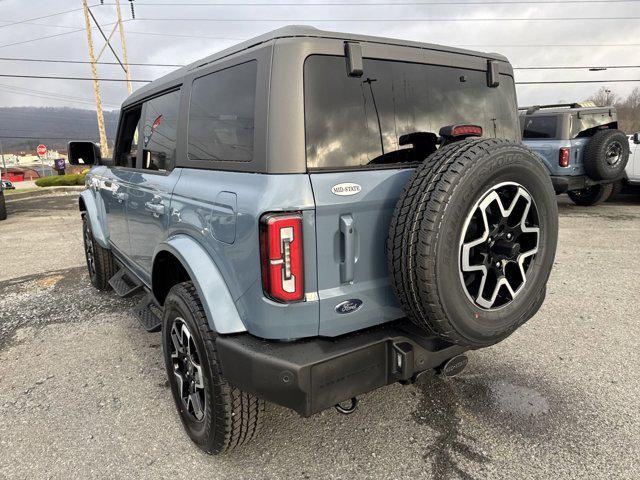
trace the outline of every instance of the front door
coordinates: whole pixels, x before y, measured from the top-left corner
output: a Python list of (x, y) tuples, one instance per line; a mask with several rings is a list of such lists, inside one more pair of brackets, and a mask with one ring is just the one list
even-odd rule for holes
[(131, 247), (129, 237), (129, 228), (127, 218), (127, 208), (130, 191), (130, 182), (137, 161), (141, 111), (140, 107), (134, 107), (123, 112), (118, 131), (118, 136), (115, 147), (112, 166), (99, 169), (97, 175), (98, 184), (100, 195), (105, 207), (107, 225), (110, 243), (121, 256), (125, 258), (131, 254)]
[(99, 191), (105, 208), (106, 216), (106, 220), (110, 243), (119, 252), (125, 255), (130, 253), (129, 232), (126, 216), (126, 208), (129, 189), (128, 186), (131, 172), (117, 167), (110, 168), (105, 168), (99, 179)]
[(131, 176), (129, 193), (127, 203), (127, 213), (132, 259), (138, 275), (146, 282), (150, 282), (153, 256), (156, 246), (165, 239), (170, 218), (171, 196), (180, 174), (180, 169), (174, 170), (178, 128), (178, 115), (180, 99), (180, 90), (176, 90), (148, 100), (143, 104), (140, 146), (141, 152), (135, 170)]

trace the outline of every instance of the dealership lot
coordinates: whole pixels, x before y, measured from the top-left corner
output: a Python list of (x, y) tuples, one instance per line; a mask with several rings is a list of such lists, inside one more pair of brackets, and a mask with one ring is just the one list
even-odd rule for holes
[(634, 478), (640, 451), (640, 374), (635, 364), (640, 346), (640, 310), (638, 276), (640, 269), (640, 197), (626, 196), (597, 207), (579, 208), (560, 198), (560, 236), (556, 264), (542, 311), (504, 343), (470, 354), (470, 366), (453, 381), (431, 376), (412, 386), (395, 385), (363, 396), (356, 414), (343, 417), (331, 409), (308, 419), (270, 404), (262, 435), (254, 443), (223, 457), (210, 457), (200, 452), (186, 437), (174, 408), (162, 360), (159, 334), (147, 334), (138, 324), (132, 309), (137, 301), (94, 291), (85, 272), (80, 223), (74, 194), (8, 200), (9, 218), (0, 227), (0, 472), (0, 478), (198, 478), (484, 478)]

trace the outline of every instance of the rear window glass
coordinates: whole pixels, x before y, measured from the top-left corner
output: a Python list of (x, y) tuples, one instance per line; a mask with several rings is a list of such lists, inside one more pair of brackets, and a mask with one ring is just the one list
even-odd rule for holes
[(307, 58), (304, 69), (305, 90), (306, 155), (308, 168), (357, 168), (383, 166), (421, 161), (436, 148), (433, 140), (443, 126), (461, 123), (475, 124), (483, 128), (483, 136), (519, 140), (514, 84), (510, 76), (501, 75), (499, 88), (487, 88), (486, 72), (439, 66), (381, 60), (365, 59), (363, 77), (348, 77), (344, 57), (314, 55)]
[(216, 72), (196, 79), (193, 84), (190, 103), (188, 130), (188, 155), (191, 160), (248, 162), (253, 160), (255, 95), (257, 74), (257, 61), (252, 61), (247, 63)]
[(521, 116), (520, 120), (522, 131), (522, 135), (523, 139), (553, 139), (557, 138), (557, 132), (558, 116), (531, 115), (533, 116)]

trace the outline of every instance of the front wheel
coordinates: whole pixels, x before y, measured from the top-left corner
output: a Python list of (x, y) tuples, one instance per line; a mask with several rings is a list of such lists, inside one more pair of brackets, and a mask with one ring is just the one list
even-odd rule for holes
[(610, 198), (614, 189), (614, 184), (610, 183), (611, 184), (602, 184), (590, 186), (583, 189), (570, 191), (567, 193), (569, 197), (576, 205), (583, 206), (592, 206), (600, 204), (604, 202)]
[(258, 398), (230, 385), (222, 374), (215, 345), (215, 334), (210, 329), (198, 294), (192, 282), (185, 282), (172, 287), (165, 301), (162, 330), (165, 365), (174, 400), (182, 422), (189, 436), (198, 447), (210, 454), (216, 454), (231, 450), (251, 440), (259, 430), (264, 412), (264, 402)]
[(111, 277), (115, 274), (115, 265), (111, 251), (102, 247), (96, 242), (92, 232), (89, 220), (86, 213), (82, 215), (84, 247), (87, 266), (90, 279), (92, 285), (99, 290), (107, 290), (111, 287), (108, 282)]

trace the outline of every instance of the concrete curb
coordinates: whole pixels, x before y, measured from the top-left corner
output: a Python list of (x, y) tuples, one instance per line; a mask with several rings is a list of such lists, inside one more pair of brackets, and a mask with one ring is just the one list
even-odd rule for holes
[(10, 195), (6, 195), (5, 198), (6, 202), (10, 202), (14, 200), (18, 200), (31, 198), (50, 195), (70, 193), (79, 193), (87, 188), (84, 186), (61, 186), (59, 187), (39, 187), (40, 189), (36, 191), (30, 191), (22, 193), (13, 193)]

